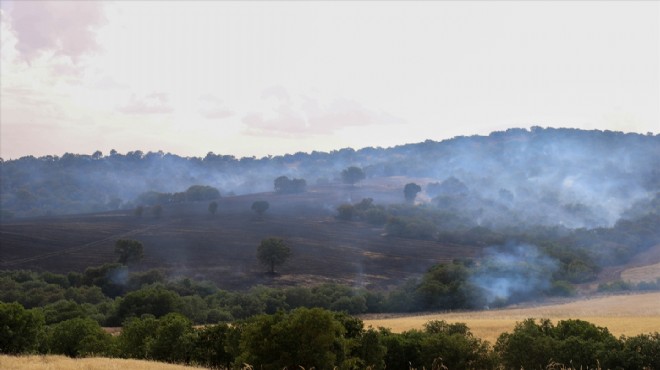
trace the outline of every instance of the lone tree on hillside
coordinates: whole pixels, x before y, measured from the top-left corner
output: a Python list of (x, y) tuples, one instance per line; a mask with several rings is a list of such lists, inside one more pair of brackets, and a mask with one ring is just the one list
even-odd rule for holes
[(265, 211), (269, 209), (269, 203), (263, 200), (259, 200), (252, 203), (251, 209), (255, 212), (260, 216), (262, 216)]
[(360, 167), (352, 166), (345, 169), (341, 173), (341, 175), (343, 182), (352, 186), (358, 182), (366, 178), (364, 171)]
[(275, 274), (274, 266), (283, 264), (291, 255), (291, 250), (282, 239), (274, 238), (269, 238), (261, 241), (261, 243), (257, 249), (257, 257), (260, 262), (270, 268), (269, 274)]
[(413, 202), (415, 199), (418, 193), (421, 192), (421, 187), (415, 183), (409, 183), (405, 185), (404, 189), (404, 193), (405, 199), (409, 202)]
[(218, 207), (218, 203), (215, 201), (213, 201), (209, 204), (208, 209), (211, 214), (211, 215), (215, 215), (217, 211)]
[(143, 245), (139, 241), (133, 240), (120, 239), (116, 241), (115, 246), (115, 253), (119, 255), (118, 263), (125, 264), (136, 262), (138, 262), (144, 257), (143, 250)]
[(290, 179), (286, 176), (280, 176), (274, 180), (274, 188), (276, 192), (281, 193), (300, 193), (305, 192), (306, 186), (306, 180), (302, 179)]

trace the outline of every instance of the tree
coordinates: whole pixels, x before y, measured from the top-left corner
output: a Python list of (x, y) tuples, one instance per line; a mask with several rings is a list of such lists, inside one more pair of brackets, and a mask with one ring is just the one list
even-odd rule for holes
[(6, 303), (0, 302), (0, 353), (9, 354), (16, 354), (28, 352), (37, 348), (39, 337), (43, 331), (44, 323), (44, 316), (38, 309), (30, 310), (26, 310), (20, 303)]
[(210, 200), (217, 199), (221, 197), (220, 193), (218, 189), (210, 186), (200, 185), (193, 185), (188, 188), (185, 192), (185, 197), (187, 201), (197, 201)]
[(273, 315), (261, 315), (253, 317), (244, 325), (240, 341), (241, 355), (237, 358), (236, 363), (244, 363), (259, 364), (263, 369), (302, 368), (330, 369), (339, 365), (341, 360), (345, 355), (346, 342), (343, 337), (346, 330), (334, 316), (332, 312), (319, 308), (299, 308), (287, 314), (280, 312)]
[(216, 201), (212, 201), (209, 205), (208, 207), (208, 211), (212, 214), (210, 215), (215, 215), (217, 211), (218, 207), (218, 203)]
[(109, 351), (112, 340), (111, 336), (102, 329), (97, 322), (90, 318), (76, 318), (70, 320), (64, 321), (53, 326), (48, 340), (50, 351), (56, 354), (63, 354), (72, 357), (77, 357), (95, 354), (102, 355)]
[(116, 241), (115, 246), (115, 253), (119, 255), (118, 263), (127, 264), (130, 262), (138, 262), (144, 257), (143, 250), (143, 245), (139, 241), (133, 240), (129, 240), (121, 239)]
[(274, 266), (283, 264), (291, 255), (291, 250), (282, 239), (274, 238), (263, 239), (257, 250), (257, 259), (263, 264), (270, 267), (270, 274), (275, 274)]
[(274, 180), (274, 188), (276, 192), (281, 193), (301, 193), (305, 191), (306, 185), (306, 180), (302, 179), (290, 179), (286, 176), (280, 176)]
[(189, 361), (195, 340), (195, 332), (189, 319), (178, 313), (169, 313), (158, 320), (158, 325), (154, 334), (155, 334), (147, 344), (147, 353), (148, 357), (157, 361), (185, 363)]
[(341, 172), (341, 175), (343, 182), (352, 186), (356, 183), (366, 178), (364, 171), (360, 168), (355, 166), (351, 166)]
[(269, 203), (263, 200), (259, 200), (252, 203), (251, 209), (255, 212), (260, 216), (262, 216), (265, 211), (269, 209)]
[(421, 187), (415, 183), (409, 183), (405, 185), (404, 190), (404, 194), (406, 201), (411, 202), (415, 200), (416, 196), (420, 191), (421, 193)]

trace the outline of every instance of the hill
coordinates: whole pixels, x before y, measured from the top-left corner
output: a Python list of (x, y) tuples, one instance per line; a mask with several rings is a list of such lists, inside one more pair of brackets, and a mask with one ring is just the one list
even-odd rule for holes
[[(298, 153), (281, 156), (235, 158), (210, 152), (203, 158), (183, 158), (171, 153), (134, 151), (123, 154), (113, 151), (108, 155), (98, 152), (90, 155), (67, 153), (61, 156), (28, 157), (12, 160), (0, 160), (0, 206), (2, 218), (84, 213), (133, 208), (139, 204), (139, 195), (149, 191), (170, 193), (182, 191), (196, 184), (209, 185), (219, 189), (222, 194), (247, 194), (272, 191), (274, 179), (282, 175), (306, 180), (308, 185), (323, 184), (339, 180), (342, 169), (352, 166), (363, 167), (368, 178), (384, 178), (396, 176), (428, 179), (428, 183), (440, 183), (452, 178), (466, 198), (448, 205), (461, 209), (478, 226), (561, 225), (571, 228), (612, 226), (636, 202), (648, 202), (660, 188), (660, 135), (642, 135), (617, 132), (534, 127), (530, 130), (513, 129), (484, 136), (458, 137), (440, 142), (430, 140), (388, 148), (343, 149), (331, 152)], [(424, 189), (428, 200), (442, 194), (443, 187)]]
[[(332, 281), (361, 286), (388, 287), (424, 273), (432, 265), (453, 260), (508, 259), (530, 266), (529, 272), (540, 279), (542, 289), (549, 289), (547, 275), (573, 283), (605, 282), (619, 278), (623, 269), (632, 258), (660, 242), (660, 136), (534, 127), (530, 130), (513, 129), (484, 136), (460, 137), (440, 142), (429, 141), (389, 148), (344, 149), (329, 153), (303, 153), (258, 159), (209, 154), (204, 158), (183, 158), (172, 154), (135, 152), (85, 155), (67, 154), (61, 157), (28, 157), (0, 162), (1, 176), (0, 269), (34, 269), (64, 273), (115, 261), (114, 242), (119, 239), (137, 239), (145, 245), (145, 259), (140, 269), (159, 267), (179, 275), (211, 280), (226, 288), (240, 288), (258, 284), (290, 285)], [(257, 244), (266, 237), (281, 237), (291, 244), (294, 254), (276, 279), (266, 278), (254, 255)], [(304, 185), (301, 193), (288, 194), (272, 192), (274, 179), (287, 175)], [(341, 184), (341, 171), (351, 165), (363, 168), (367, 178), (356, 186)], [(483, 281), (524, 281), (531, 276), (516, 276), (511, 265), (504, 274), (496, 269), (479, 278)], [(337, 219), (337, 208), (343, 204), (350, 213), (365, 205), (353, 222)], [(261, 218), (249, 209), (255, 200), (267, 200), (272, 207)], [(404, 200), (403, 189), (408, 182), (420, 185), (414, 204)], [(215, 216), (208, 212), (210, 198), (202, 196), (206, 189), (215, 198), (222, 193)], [(162, 209), (160, 216), (148, 211), (139, 218), (133, 212), (141, 206)], [(373, 203), (358, 205), (366, 197)], [(491, 291), (493, 300), (502, 293)]]
[[(117, 239), (138, 239), (145, 245), (145, 259), (140, 268), (166, 268), (170, 273), (211, 280), (224, 288), (239, 288), (266, 282), (277, 285), (307, 284), (332, 281), (352, 285), (384, 287), (399, 284), (408, 277), (423, 273), (433, 264), (450, 261), (454, 259), (475, 257), (479, 253), (480, 247), (462, 246), (434, 241), (386, 237), (382, 228), (363, 223), (353, 223), (335, 219), (337, 203), (369, 196), (383, 202), (402, 198), (402, 178), (387, 180), (370, 180), (358, 187), (340, 185), (311, 187), (308, 192), (301, 194), (264, 193), (221, 198), (216, 215), (208, 213), (208, 202), (190, 202), (165, 205), (162, 216), (157, 219), (150, 215), (136, 217), (131, 210), (81, 215), (39, 218), (3, 223), (0, 228), (3, 252), (0, 261), (0, 269), (31, 269), (65, 273), (115, 261), (114, 244)], [(293, 250), (293, 256), (281, 270), (274, 283), (256, 259), (256, 248), (261, 240), (273, 236), (284, 238)], [(268, 200), (270, 208), (262, 218), (249, 209), (256, 199)]]

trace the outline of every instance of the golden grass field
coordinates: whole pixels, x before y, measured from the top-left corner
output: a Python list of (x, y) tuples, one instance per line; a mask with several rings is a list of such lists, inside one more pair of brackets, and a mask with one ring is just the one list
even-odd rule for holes
[(65, 356), (51, 355), (43, 356), (39, 355), (29, 356), (14, 356), (0, 355), (0, 369), (5, 370), (130, 370), (185, 370), (200, 369), (200, 368), (149, 361), (108, 358), (89, 358), (73, 359)]
[(421, 329), (426, 322), (433, 320), (444, 320), (451, 323), (460, 322), (466, 323), (476, 337), (486, 340), (494, 344), (498, 336), (503, 332), (512, 331), (516, 323), (527, 318), (549, 318), (554, 323), (560, 320), (571, 319), (579, 319), (591, 322), (599, 326), (606, 327), (616, 336), (624, 335), (629, 336), (645, 333), (660, 332), (660, 292), (609, 296), (581, 299), (564, 303), (525, 307), (454, 313), (426, 314), (422, 315), (378, 318), (364, 317), (365, 326), (390, 328), (394, 332), (400, 332), (412, 329)]
[(633, 283), (646, 282), (654, 282), (660, 278), (660, 262), (655, 264), (627, 269), (621, 272), (621, 280), (628, 281)]

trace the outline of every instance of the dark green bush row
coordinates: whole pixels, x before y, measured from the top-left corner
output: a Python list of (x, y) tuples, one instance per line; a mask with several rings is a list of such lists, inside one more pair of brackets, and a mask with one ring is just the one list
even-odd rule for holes
[(660, 333), (616, 338), (605, 329), (581, 320), (564, 320), (554, 325), (548, 320), (529, 319), (517, 324), (513, 332), (501, 334), (493, 349), (489, 343), (474, 337), (467, 326), (461, 323), (449, 324), (443, 321), (431, 321), (421, 330), (412, 330), (397, 334), (385, 329), (364, 328), (362, 321), (354, 317), (317, 308), (299, 308), (287, 313), (262, 314), (240, 321), (195, 328), (190, 320), (174, 312), (156, 319), (152, 314), (125, 320), (120, 335), (110, 336), (91, 318), (75, 318), (46, 326), (41, 311), (27, 310), (17, 303), (0, 303), (0, 353), (10, 354), (37, 353), (63, 354), (71, 357), (94, 356), (120, 357), (199, 365), (214, 368), (241, 368), (248, 364), (267, 370), (298, 367), (324, 369), (408, 369), (412, 368), (487, 369), (545, 368), (549, 364), (577, 368), (635, 369), (660, 368)]

